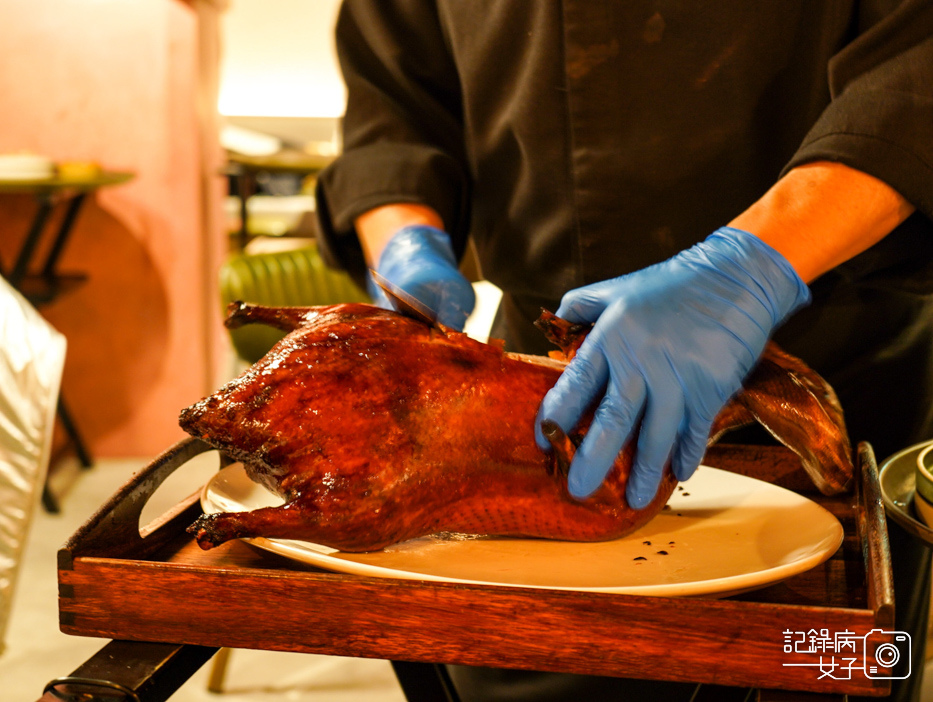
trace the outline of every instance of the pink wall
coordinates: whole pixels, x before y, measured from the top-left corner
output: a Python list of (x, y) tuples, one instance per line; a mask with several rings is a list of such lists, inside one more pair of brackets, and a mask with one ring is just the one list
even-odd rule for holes
[[(0, 100), (0, 153), (28, 150), (59, 160), (96, 160), (108, 169), (131, 170), (138, 175), (132, 183), (102, 190), (85, 204), (60, 267), (89, 273), (89, 282), (41, 311), (67, 337), (69, 346), (62, 390), (94, 454), (101, 456), (147, 456), (161, 451), (183, 435), (177, 425), (178, 410), (215, 388), (223, 362), (224, 339), (216, 295), (215, 272), (225, 246), (220, 209), (223, 182), (219, 177), (201, 178), (203, 158), (211, 175), (221, 166), (221, 152), (213, 137), (203, 146), (198, 115), (198, 18), (190, 6), (177, 0), (34, 0), (0, 3)], [(28, 197), (0, 195), (0, 254), (7, 267), (35, 206)]]

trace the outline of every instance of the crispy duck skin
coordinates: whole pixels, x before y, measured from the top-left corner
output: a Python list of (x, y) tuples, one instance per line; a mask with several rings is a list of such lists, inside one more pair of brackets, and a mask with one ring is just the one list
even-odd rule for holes
[[(180, 422), (185, 430), (244, 464), (251, 478), (284, 498), (285, 505), (244, 512), (203, 515), (188, 529), (205, 550), (234, 538), (259, 536), (305, 540), (346, 551), (370, 551), (416, 537), (442, 531), (586, 541), (616, 539), (644, 525), (662, 509), (677, 483), (667, 468), (656, 498), (642, 511), (628, 508), (624, 496), (633, 451), (631, 444), (622, 451), (605, 483), (589, 499), (574, 499), (567, 490), (566, 470), (591, 418), (586, 416), (568, 438), (554, 424), (544, 428), (554, 450), (543, 452), (536, 445), (533, 428), (538, 406), (565, 366), (566, 360), (511, 354), (439, 325), (433, 326), (362, 303), (308, 308), (272, 308), (233, 303), (227, 325), (260, 322), (291, 332), (262, 359), (215, 393), (182, 411)], [(822, 492), (846, 490), (853, 472), (850, 449), (837, 400), (828, 385), (801, 362), (770, 345), (745, 387), (719, 416), (711, 438), (756, 419), (801, 457), (804, 465)], [(587, 332), (545, 312), (538, 326), (570, 356)]]

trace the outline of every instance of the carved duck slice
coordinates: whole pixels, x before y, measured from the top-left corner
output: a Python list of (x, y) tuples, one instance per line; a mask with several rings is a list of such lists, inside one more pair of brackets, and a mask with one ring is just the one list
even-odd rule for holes
[[(566, 468), (592, 417), (586, 417), (568, 437), (555, 426), (547, 428), (553, 451), (543, 452), (536, 445), (533, 428), (538, 406), (565, 366), (566, 360), (512, 354), (439, 325), (433, 326), (362, 303), (308, 308), (272, 308), (234, 303), (228, 317), (228, 327), (259, 321), (290, 332), (264, 358), (215, 393), (181, 412), (183, 429), (244, 464), (251, 478), (285, 499), (285, 505), (244, 512), (203, 515), (188, 529), (205, 550), (234, 538), (262, 536), (305, 540), (346, 551), (372, 551), (414, 537), (443, 531), (584, 541), (616, 539), (644, 525), (663, 508), (677, 482), (667, 469), (656, 499), (642, 511), (628, 508), (624, 496), (632, 456), (632, 446), (624, 448), (603, 486), (590, 497), (579, 501), (566, 490)], [(711, 441), (728, 429), (757, 420), (799, 455), (818, 488), (828, 494), (846, 489), (853, 474), (850, 449), (838, 403), (830, 387), (803, 363), (770, 345), (743, 389), (717, 418)], [(569, 357), (587, 331), (547, 314), (538, 323)]]

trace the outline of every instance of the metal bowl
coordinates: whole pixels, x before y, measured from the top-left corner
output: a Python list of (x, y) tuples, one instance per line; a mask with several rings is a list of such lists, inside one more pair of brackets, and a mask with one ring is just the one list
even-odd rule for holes
[(917, 498), (917, 461), (921, 453), (928, 447), (933, 446), (933, 441), (927, 441), (904, 449), (888, 458), (882, 463), (879, 472), (880, 486), (886, 514), (910, 533), (928, 544), (933, 545), (933, 528), (924, 522), (917, 507), (917, 501), (924, 498)]

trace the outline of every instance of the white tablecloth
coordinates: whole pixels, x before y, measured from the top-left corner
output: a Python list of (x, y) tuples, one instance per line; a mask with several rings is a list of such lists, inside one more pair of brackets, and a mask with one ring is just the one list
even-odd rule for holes
[(51, 327), (27, 301), (0, 277), (0, 649), (2, 647), (21, 555), (33, 512), (38, 502), (48, 467), (52, 433), (66, 349), (65, 337)]

